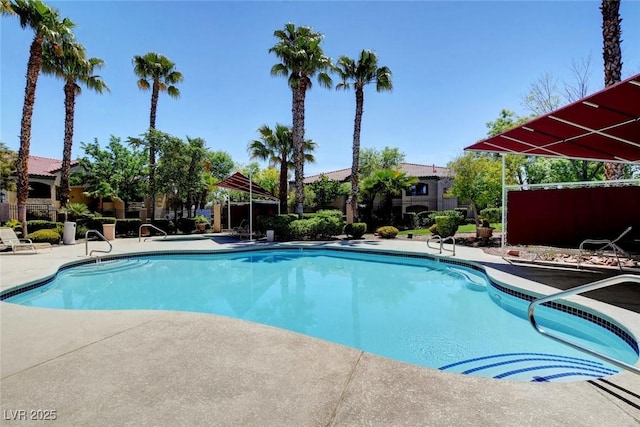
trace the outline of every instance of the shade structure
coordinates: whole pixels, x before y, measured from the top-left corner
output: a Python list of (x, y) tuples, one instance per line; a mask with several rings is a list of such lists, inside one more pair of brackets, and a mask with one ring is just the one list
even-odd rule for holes
[(251, 193), (252, 195), (264, 197), (273, 200), (278, 200), (278, 198), (250, 180), (240, 172), (236, 172), (216, 185), (220, 187)]
[(464, 150), (588, 160), (636, 164), (640, 164), (640, 73), (587, 97), (493, 137), (485, 139), (465, 148)]
[(258, 185), (252, 182), (250, 178), (248, 178), (239, 172), (235, 172), (234, 174), (217, 184), (220, 187), (236, 190), (249, 193), (250, 200), (249, 229), (249, 236), (250, 240), (253, 240), (253, 197), (256, 195), (273, 200), (277, 200), (279, 199)]

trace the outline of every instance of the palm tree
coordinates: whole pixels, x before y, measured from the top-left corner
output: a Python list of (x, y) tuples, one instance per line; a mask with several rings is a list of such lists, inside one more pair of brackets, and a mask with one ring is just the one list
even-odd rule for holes
[(18, 218), (23, 224), (23, 232), (25, 236), (28, 232), (26, 221), (26, 203), (28, 198), (29, 182), (28, 164), (31, 134), (32, 118), (35, 101), (35, 94), (43, 56), (43, 46), (50, 44), (56, 53), (61, 54), (62, 50), (60, 46), (61, 39), (65, 37), (69, 39), (74, 38), (71, 30), (74, 26), (73, 22), (66, 18), (61, 19), (57, 10), (46, 5), (40, 0), (14, 0), (10, 2), (3, 1), (0, 11), (3, 15), (14, 14), (18, 16), (21, 27), (33, 29), (34, 37), (30, 46), (30, 53), (27, 66), (25, 94), (21, 121), (20, 144), (17, 163), (17, 182)]
[(296, 212), (301, 219), (302, 217), (304, 198), (304, 124), (306, 91), (312, 87), (311, 78), (317, 75), (318, 84), (330, 88), (332, 85), (332, 80), (326, 71), (334, 69), (330, 58), (326, 57), (320, 45), (324, 35), (313, 31), (311, 27), (297, 27), (291, 23), (287, 23), (283, 30), (275, 30), (274, 35), (279, 41), (268, 51), (274, 53), (282, 62), (274, 65), (271, 70), (271, 75), (287, 77), (289, 86), (292, 91), (292, 138), (296, 189), (295, 194)]
[[(603, 39), (603, 48), (604, 70), (605, 87), (615, 84), (621, 80), (622, 59), (621, 46), (621, 18), (619, 12), (620, 0), (603, 0), (600, 8), (603, 19), (602, 27)], [(621, 163), (605, 163), (605, 179), (608, 180), (620, 179), (624, 178), (624, 165)]]
[[(292, 133), (291, 128), (281, 124), (276, 124), (275, 129), (272, 129), (266, 124), (257, 129), (261, 140), (254, 140), (249, 143), (248, 148), (252, 159), (259, 159), (269, 161), (269, 165), (275, 167), (280, 165), (279, 184), (279, 199), (281, 212), (287, 212), (287, 191), (288, 171), (293, 168), (294, 164), (292, 157)], [(315, 149), (316, 145), (312, 140), (308, 139), (304, 141), (303, 148), (305, 162), (314, 163), (315, 159), (311, 152)]]
[(341, 89), (348, 90), (352, 84), (355, 90), (356, 104), (356, 110), (354, 123), (352, 169), (351, 174), (351, 207), (354, 221), (357, 217), (358, 195), (359, 184), (358, 180), (360, 149), (360, 138), (364, 99), (364, 86), (371, 83), (376, 82), (376, 92), (392, 91), (391, 71), (387, 66), (378, 67), (378, 60), (375, 54), (369, 50), (362, 50), (358, 62), (346, 56), (340, 56), (336, 69), (342, 81), (336, 85), (336, 89)]
[(84, 47), (74, 41), (63, 43), (63, 51), (61, 55), (56, 54), (51, 45), (46, 45), (43, 54), (42, 70), (44, 74), (53, 75), (64, 81), (65, 107), (65, 125), (64, 144), (61, 171), (61, 192), (60, 196), (61, 206), (65, 207), (68, 203), (70, 190), (70, 180), (71, 157), (74, 127), (75, 104), (76, 96), (81, 93), (81, 87), (78, 83), (82, 84), (88, 88), (101, 94), (105, 90), (109, 91), (108, 87), (101, 77), (94, 74), (94, 70), (101, 68), (105, 64), (100, 58), (86, 58), (86, 53)]
[[(180, 95), (180, 91), (175, 85), (183, 80), (183, 74), (176, 70), (174, 62), (163, 55), (154, 52), (150, 52), (142, 56), (137, 55), (133, 57), (134, 73), (140, 78), (137, 83), (140, 90), (151, 90), (150, 129), (156, 129), (156, 113), (159, 94), (162, 90), (172, 97), (177, 99)], [(151, 209), (150, 213), (152, 221), (155, 217), (155, 167), (156, 147), (152, 137), (149, 141), (149, 191), (151, 199)]]

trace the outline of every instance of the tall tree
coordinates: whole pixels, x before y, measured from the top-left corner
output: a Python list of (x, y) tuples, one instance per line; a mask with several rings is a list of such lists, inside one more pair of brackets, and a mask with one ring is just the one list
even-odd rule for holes
[(62, 207), (66, 207), (69, 199), (70, 189), (70, 181), (71, 158), (73, 139), (75, 107), (76, 96), (82, 92), (80, 84), (100, 94), (104, 91), (109, 91), (108, 87), (99, 75), (95, 75), (94, 71), (104, 66), (104, 61), (98, 58), (87, 58), (85, 48), (74, 40), (63, 42), (62, 46), (63, 50), (62, 54), (57, 54), (51, 44), (44, 46), (43, 55), (42, 70), (44, 74), (53, 75), (64, 81), (63, 89), (65, 97), (64, 101), (65, 111), (65, 126), (61, 172), (61, 184), (60, 201)]
[(382, 195), (384, 199), (383, 211), (387, 221), (392, 222), (392, 200), (394, 196), (401, 194), (401, 191), (417, 183), (419, 178), (409, 176), (403, 171), (392, 169), (381, 169), (376, 171), (371, 175), (363, 180), (363, 191), (368, 194), (369, 206), (369, 210), (372, 210), (374, 198), (378, 195)]
[(312, 79), (316, 74), (319, 85), (331, 88), (332, 80), (327, 72), (334, 68), (330, 58), (325, 56), (320, 44), (323, 38), (322, 34), (315, 32), (309, 27), (297, 27), (291, 23), (287, 23), (283, 30), (276, 30), (273, 35), (279, 40), (268, 52), (273, 53), (282, 61), (271, 68), (271, 75), (288, 77), (288, 84), (292, 91), (292, 137), (295, 173), (295, 190), (296, 213), (302, 218), (304, 199), (304, 147), (305, 119), (305, 103), (306, 91), (312, 87)]
[(35, 94), (43, 56), (43, 46), (49, 43), (58, 54), (63, 53), (60, 44), (62, 37), (72, 38), (73, 22), (66, 18), (61, 19), (58, 10), (50, 7), (40, 0), (14, 0), (9, 2), (3, 1), (0, 11), (3, 15), (14, 14), (18, 17), (22, 28), (30, 28), (34, 33), (27, 66), (25, 94), (21, 121), (20, 142), (17, 164), (17, 176), (18, 218), (23, 224), (23, 232), (25, 236), (28, 232), (26, 221), (26, 205), (29, 189), (29, 180), (28, 163), (30, 147), (32, 119), (35, 102)]
[[(622, 60), (621, 43), (621, 18), (619, 12), (620, 0), (603, 0), (600, 9), (602, 14), (603, 54), (605, 88), (621, 81)], [(624, 178), (624, 164), (620, 163), (605, 163), (605, 179), (608, 180), (620, 179)]]
[[(277, 167), (278, 165), (280, 169), (279, 182), (279, 189), (278, 193), (281, 212), (287, 212), (287, 186), (289, 170), (294, 167), (292, 133), (291, 128), (281, 124), (277, 124), (273, 130), (266, 124), (257, 129), (260, 136), (260, 140), (254, 140), (249, 143), (248, 148), (252, 159), (259, 159), (268, 161), (270, 166)], [(311, 163), (315, 162), (315, 158), (311, 152), (315, 149), (316, 145), (312, 140), (308, 139), (303, 142), (304, 161)]]
[(453, 170), (455, 177), (448, 193), (459, 198), (463, 202), (469, 202), (471, 205), (477, 228), (479, 225), (478, 213), (481, 208), (498, 206), (501, 196), (501, 161), (490, 155), (471, 152), (467, 152), (449, 163), (448, 167)]
[(121, 143), (120, 139), (112, 135), (106, 148), (102, 149), (97, 139), (90, 143), (80, 143), (86, 155), (78, 159), (83, 182), (87, 185), (87, 194), (100, 198), (110, 197), (122, 200), (125, 205), (125, 212), (130, 201), (139, 200), (144, 194), (146, 190), (146, 183), (144, 178), (147, 173), (146, 157), (144, 152), (129, 149)]
[[(163, 55), (154, 52), (150, 52), (142, 56), (137, 55), (133, 57), (134, 71), (135, 75), (139, 77), (137, 84), (141, 90), (151, 90), (150, 129), (156, 129), (156, 119), (157, 105), (160, 92), (166, 92), (170, 97), (177, 98), (180, 96), (180, 91), (175, 85), (183, 80), (183, 74), (175, 69), (175, 63)], [(148, 147), (149, 151), (149, 190), (152, 201), (150, 208), (151, 220), (155, 219), (155, 197), (156, 191), (155, 180), (156, 146), (153, 138), (150, 138)]]
[(346, 56), (341, 56), (338, 61), (336, 69), (342, 81), (336, 85), (336, 89), (341, 89), (348, 90), (352, 85), (355, 91), (356, 105), (354, 124), (352, 155), (351, 188), (351, 208), (354, 220), (356, 220), (358, 215), (358, 196), (359, 184), (358, 179), (360, 152), (360, 139), (364, 100), (364, 86), (375, 82), (377, 92), (386, 91), (391, 91), (393, 87), (391, 78), (392, 74), (389, 68), (385, 66), (379, 67), (377, 56), (371, 50), (362, 50), (357, 61)]

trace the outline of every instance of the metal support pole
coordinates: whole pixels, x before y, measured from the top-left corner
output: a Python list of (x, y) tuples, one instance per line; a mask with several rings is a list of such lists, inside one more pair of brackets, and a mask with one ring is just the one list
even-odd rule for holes
[(501, 246), (503, 249), (506, 245), (506, 238), (507, 234), (506, 225), (506, 165), (505, 156), (507, 156), (503, 153), (501, 154), (502, 162), (502, 231)]

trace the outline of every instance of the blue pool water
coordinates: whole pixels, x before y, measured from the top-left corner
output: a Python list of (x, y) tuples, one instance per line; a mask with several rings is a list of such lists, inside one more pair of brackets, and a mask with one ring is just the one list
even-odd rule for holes
[[(6, 302), (40, 307), (101, 310), (144, 309), (175, 310), (217, 314), (266, 324), (361, 349), (371, 353), (414, 364), (456, 372), (512, 380), (535, 381), (575, 381), (611, 375), (618, 372), (617, 368), (539, 335), (526, 320), (527, 301), (500, 291), (488, 284), (486, 276), (472, 269), (435, 262), (424, 259), (328, 250), (267, 250), (214, 254), (166, 255), (120, 259), (70, 268), (61, 272), (49, 284), (6, 298)], [(638, 354), (628, 342), (592, 322), (541, 306), (538, 316), (543, 327), (571, 335), (574, 340), (631, 364), (637, 362)]]

